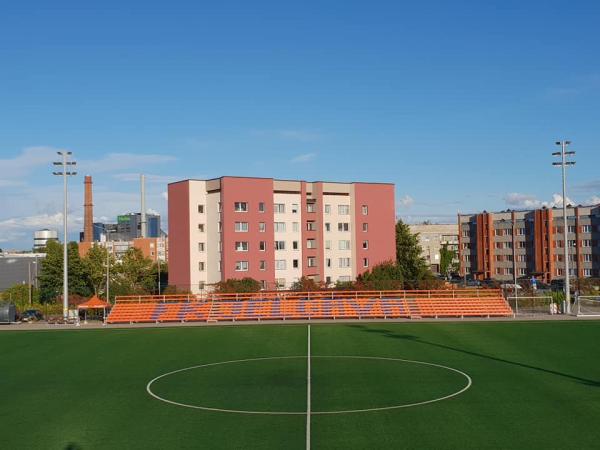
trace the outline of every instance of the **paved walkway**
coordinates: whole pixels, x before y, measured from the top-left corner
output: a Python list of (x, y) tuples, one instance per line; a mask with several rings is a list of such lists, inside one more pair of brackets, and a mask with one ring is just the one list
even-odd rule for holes
[(600, 320), (600, 317), (580, 317), (565, 315), (536, 315), (534, 316), (521, 316), (514, 318), (485, 318), (473, 317), (469, 318), (411, 319), (347, 319), (329, 320), (325, 319), (305, 320), (277, 320), (255, 321), (221, 322), (187, 322), (183, 323), (175, 322), (162, 323), (104, 324), (98, 321), (90, 321), (86, 324), (75, 325), (71, 324), (49, 324), (45, 322), (0, 324), (0, 332), (5, 331), (59, 330), (113, 329), (152, 328), (192, 327), (213, 326), (228, 326), (251, 325), (255, 326), (276, 324), (285, 325), (292, 325), (312, 323), (317, 324), (352, 323), (423, 323), (466, 322), (510, 322), (567, 321)]

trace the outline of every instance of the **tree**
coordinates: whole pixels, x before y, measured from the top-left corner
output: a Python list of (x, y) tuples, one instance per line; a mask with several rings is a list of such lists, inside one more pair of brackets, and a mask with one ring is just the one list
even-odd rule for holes
[(106, 273), (107, 255), (108, 257), (110, 280), (111, 285), (115, 282), (118, 276), (118, 268), (115, 263), (115, 259), (113, 255), (109, 253), (105, 247), (94, 245), (88, 251), (82, 261), (85, 269), (88, 285), (95, 295), (99, 295), (102, 293), (106, 298)]
[(215, 284), (215, 292), (220, 293), (245, 293), (258, 292), (261, 290), (261, 286), (260, 282), (250, 277), (239, 279), (228, 279), (224, 281), (219, 282)]
[[(0, 294), (0, 298), (4, 301), (14, 303), (18, 310), (22, 311), (29, 308), (29, 286), (26, 284), (15, 284)], [(40, 297), (40, 291), (33, 286), (31, 287), (32, 301), (33, 304), (39, 303)]]
[(40, 272), (38, 276), (38, 281), (40, 288), (40, 300), (43, 304), (55, 301), (58, 296), (62, 294), (63, 276), (63, 252), (61, 243), (54, 241), (49, 241), (46, 245), (46, 257), (40, 262)]
[(116, 273), (114, 290), (115, 295), (147, 294), (154, 291), (156, 283), (156, 273), (153, 269), (153, 263), (151, 259), (145, 257), (139, 248), (130, 248), (124, 254), (120, 262), (114, 266), (115, 272)]
[(457, 271), (457, 265), (455, 261), (457, 255), (455, 250), (449, 248), (447, 244), (444, 244), (440, 251), (440, 274), (446, 275)]
[(396, 262), (398, 266), (399, 272), (402, 276), (403, 280), (410, 285), (425, 278), (430, 278), (433, 276), (425, 260), (421, 255), (422, 251), (418, 241), (418, 234), (412, 234), (408, 226), (401, 219), (396, 223)]
[[(41, 262), (41, 269), (38, 278), (40, 289), (40, 299), (42, 303), (54, 302), (63, 292), (63, 247), (61, 243), (54, 241), (48, 241), (46, 248), (46, 257)], [(74, 242), (70, 242), (67, 247), (68, 261), (69, 294), (84, 297), (90, 296), (92, 291), (88, 283), (87, 274), (83, 263), (79, 255), (78, 245)]]
[(361, 289), (372, 290), (396, 290), (403, 289), (403, 276), (402, 271), (399, 265), (391, 260), (374, 266), (368, 271), (362, 274), (357, 277), (357, 284)]
[(315, 291), (320, 289), (319, 285), (314, 279), (303, 276), (298, 280), (291, 284), (291, 290), (296, 291), (304, 292), (311, 291)]

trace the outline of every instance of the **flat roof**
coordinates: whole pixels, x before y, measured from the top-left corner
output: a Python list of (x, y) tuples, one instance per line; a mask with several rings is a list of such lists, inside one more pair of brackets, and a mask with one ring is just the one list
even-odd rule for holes
[(189, 181), (209, 181), (220, 180), (224, 178), (234, 178), (251, 179), (268, 180), (290, 182), (322, 183), (339, 184), (370, 184), (391, 185), (395, 185), (395, 183), (387, 182), (378, 182), (356, 181), (345, 182), (343, 181), (335, 181), (319, 180), (311, 181), (296, 179), (283, 179), (268, 177), (235, 176), (227, 175), (218, 177), (205, 179), (198, 179), (190, 178), (168, 183), (168, 185), (173, 184)]

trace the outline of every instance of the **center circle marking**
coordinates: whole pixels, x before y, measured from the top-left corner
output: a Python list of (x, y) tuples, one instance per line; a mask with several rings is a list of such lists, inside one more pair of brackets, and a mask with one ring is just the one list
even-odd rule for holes
[[(424, 401), (380, 407), (348, 410), (316, 411), (311, 411), (309, 415), (347, 414), (390, 410), (414, 407), (429, 404), (449, 399), (457, 396), (468, 390), (472, 385), (472, 379), (468, 374), (460, 370), (450, 367), (438, 364), (415, 360), (385, 357), (355, 356), (316, 356), (312, 355), (310, 359), (348, 359), (371, 360), (393, 361), (402, 362), (434, 367), (443, 369), (460, 374), (466, 379), (466, 384), (460, 389), (454, 392), (444, 396)], [(307, 356), (283, 356), (279, 357), (268, 357), (234, 360), (210, 363), (188, 367), (165, 373), (154, 378), (147, 383), (146, 390), (150, 396), (163, 402), (183, 407), (208, 411), (241, 414), (280, 415), (307, 415), (306, 411), (302, 412), (298, 411), (256, 411), (248, 410), (226, 409), (196, 405), (192, 405), (171, 400), (160, 396), (152, 391), (152, 385), (159, 380), (175, 374), (196, 369), (215, 366), (256, 361), (296, 359), (307, 359)]]

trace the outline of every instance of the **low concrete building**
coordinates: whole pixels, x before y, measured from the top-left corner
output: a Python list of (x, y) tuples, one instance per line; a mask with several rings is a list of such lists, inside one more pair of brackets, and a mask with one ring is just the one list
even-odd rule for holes
[(0, 253), (0, 293), (11, 287), (18, 284), (22, 284), (26, 285), (29, 283), (37, 287), (37, 278), (41, 268), (41, 261), (46, 257), (46, 253)]
[(459, 260), (458, 257), (458, 226), (455, 224), (431, 224), (425, 223), (419, 224), (408, 225), (413, 234), (418, 234), (419, 238), (419, 243), (422, 249), (422, 255), (434, 273), (440, 273), (440, 268), (441, 258), (440, 251), (446, 245), (449, 250), (455, 251), (457, 255), (453, 262), (458, 267)]

